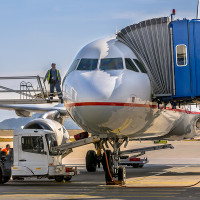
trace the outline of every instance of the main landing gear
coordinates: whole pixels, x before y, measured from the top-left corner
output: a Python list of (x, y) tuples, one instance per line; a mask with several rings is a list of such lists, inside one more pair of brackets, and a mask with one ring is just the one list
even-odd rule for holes
[[(117, 138), (111, 139), (112, 138), (106, 139), (104, 138), (99, 142), (95, 144), (95, 146), (97, 150), (97, 154), (93, 151), (88, 151), (86, 157), (86, 167), (88, 172), (95, 172), (98, 164), (99, 168), (100, 166), (100, 162), (102, 163), (105, 174), (105, 178), (106, 184), (110, 185), (111, 184), (125, 184), (126, 182), (126, 171), (125, 167), (120, 166), (120, 148), (123, 143), (126, 142), (125, 146), (126, 145), (128, 144), (128, 138), (125, 138), (121, 139)], [(107, 143), (108, 141), (113, 149), (113, 151), (109, 150), (105, 150), (104, 145), (108, 148), (108, 145)], [(102, 149), (104, 150), (102, 154)], [(113, 179), (118, 179), (116, 180)]]

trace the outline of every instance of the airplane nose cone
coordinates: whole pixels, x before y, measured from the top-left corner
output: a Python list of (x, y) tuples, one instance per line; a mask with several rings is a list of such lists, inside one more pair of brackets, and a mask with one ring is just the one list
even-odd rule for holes
[(112, 96), (113, 92), (117, 86), (120, 82), (120, 78), (117, 76), (111, 76), (110, 74), (103, 71), (98, 71), (81, 73), (77, 71), (77, 74), (73, 76), (73, 80), (69, 80), (69, 83), (71, 83), (71, 89), (69, 92), (71, 93), (70, 97), (73, 102), (77, 102), (84, 101), (84, 102), (89, 101), (109, 101), (110, 97)]

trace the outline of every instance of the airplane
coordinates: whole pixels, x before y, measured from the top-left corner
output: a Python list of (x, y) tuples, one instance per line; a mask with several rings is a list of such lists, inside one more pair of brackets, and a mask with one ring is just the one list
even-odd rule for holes
[[(152, 101), (152, 89), (149, 77), (145, 68), (130, 48), (113, 36), (92, 42), (83, 47), (77, 55), (63, 80), (62, 87), (65, 108), (61, 107), (39, 108), (35, 106), (27, 105), (0, 105), (0, 109), (7, 109), (16, 110), (20, 116), (26, 116), (27, 112), (43, 112), (44, 114), (42, 118), (31, 121), (25, 128), (41, 128), (51, 130), (55, 130), (59, 127), (56, 123), (63, 124), (65, 118), (69, 116), (85, 131), (97, 136), (101, 138), (100, 142), (94, 144), (97, 152), (89, 150), (86, 156), (86, 166), (88, 171), (96, 171), (97, 163), (101, 161), (105, 171), (105, 177), (107, 182), (111, 181), (109, 173), (121, 180), (126, 176), (125, 168), (120, 167), (120, 148), (124, 143), (126, 147), (129, 140), (153, 140), (158, 139), (179, 140), (198, 137), (200, 134), (200, 112), (195, 106), (187, 105), (181, 105), (180, 108), (172, 108), (170, 105), (158, 107), (157, 103)], [(109, 141), (113, 150), (106, 150), (106, 154), (103, 154), (101, 150), (106, 146)]]

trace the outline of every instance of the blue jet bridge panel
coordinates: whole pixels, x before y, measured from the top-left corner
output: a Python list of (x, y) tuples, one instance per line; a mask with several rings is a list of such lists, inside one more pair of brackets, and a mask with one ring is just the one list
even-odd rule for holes
[(175, 94), (173, 98), (187, 99), (196, 98), (200, 97), (200, 20), (179, 20), (171, 22), (171, 25), (173, 33), (173, 41), (174, 63), (175, 85)]

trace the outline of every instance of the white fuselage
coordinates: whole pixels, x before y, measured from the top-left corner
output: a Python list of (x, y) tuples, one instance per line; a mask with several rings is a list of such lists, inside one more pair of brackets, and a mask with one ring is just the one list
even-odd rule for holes
[[(71, 67), (63, 82), (64, 103), (73, 120), (82, 128), (87, 131), (97, 135), (102, 134), (107, 134), (112, 137), (119, 137), (128, 136), (131, 138), (149, 138), (163, 136), (169, 133), (182, 118), (187, 114), (184, 107), (182, 110), (162, 109), (158, 109), (157, 105), (152, 103), (151, 98), (151, 88), (150, 81), (147, 74), (142, 72), (142, 71), (135, 61), (136, 57), (128, 47), (117, 40), (112, 38), (99, 40), (89, 44), (81, 50), (75, 59), (76, 63), (75, 65)], [(110, 61), (111, 58), (121, 58), (123, 63), (123, 68), (119, 69), (115, 69), (115, 67), (107, 69), (105, 65), (102, 69), (103, 62)], [(80, 67), (81, 59), (96, 59), (97, 67), (89, 71), (84, 65), (82, 71)], [(127, 69), (127, 60), (131, 58), (138, 71)]]

